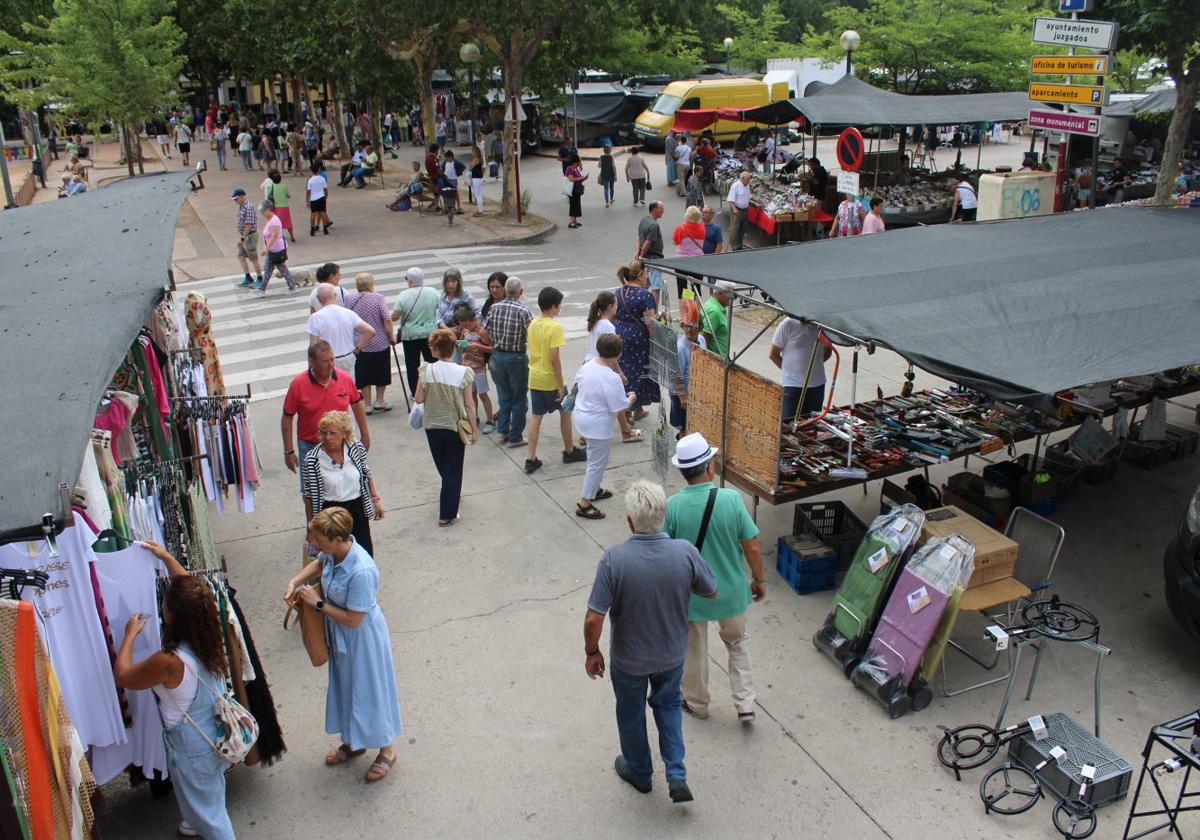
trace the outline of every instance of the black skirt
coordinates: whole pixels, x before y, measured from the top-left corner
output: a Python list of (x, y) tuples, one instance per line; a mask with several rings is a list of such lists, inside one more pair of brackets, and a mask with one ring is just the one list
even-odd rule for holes
[(573, 193), (569, 198), (569, 205), (568, 216), (574, 218), (578, 218), (582, 216), (581, 205), (582, 196)]
[(369, 521), (366, 516), (363, 501), (360, 497), (349, 501), (331, 501), (326, 504), (324, 508), (341, 507), (350, 513), (353, 521), (352, 535), (359, 544), (374, 558), (373, 542), (371, 537)]
[(360, 388), (367, 386), (387, 386), (391, 384), (391, 348), (386, 348), (380, 351), (362, 352), (355, 358), (355, 385)]

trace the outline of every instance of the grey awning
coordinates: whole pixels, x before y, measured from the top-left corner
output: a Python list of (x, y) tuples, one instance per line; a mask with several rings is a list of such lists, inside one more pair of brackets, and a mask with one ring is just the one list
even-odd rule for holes
[(719, 255), (655, 261), (666, 268), (759, 287), (777, 301), (787, 313), (890, 348), (925, 370), (1004, 399), (1046, 405), (1044, 395), (1088, 383), (1151, 373), (1200, 362), (1200, 209), (1121, 207), (1003, 222), (911, 228), (874, 235)]
[(99, 400), (120, 362), (167, 285), (177, 217), (188, 191), (187, 172), (130, 179), (70, 198), (0, 213), (0, 263), (3, 267), (0, 326), (5, 358), (0, 370), (0, 421), (12, 437), (0, 486), (0, 542), (37, 535), (42, 515), (49, 512), (61, 523), (58, 483), (74, 486)]
[[(1165, 88), (1151, 93), (1138, 99), (1122, 101), (1109, 106), (1103, 109), (1104, 116), (1131, 118), (1135, 119), (1175, 110), (1177, 100), (1177, 91), (1173, 88)], [(1200, 100), (1196, 107), (1200, 111)]]
[(1026, 118), (1031, 105), (1025, 92), (938, 95), (904, 95), (874, 87), (848, 74), (834, 84), (816, 90), (810, 95), (783, 103), (775, 103), (745, 112), (747, 119), (764, 122), (781, 120), (781, 109), (791, 113), (790, 119), (802, 117), (814, 125), (834, 127), (856, 126), (976, 123), (997, 120), (1017, 120)]

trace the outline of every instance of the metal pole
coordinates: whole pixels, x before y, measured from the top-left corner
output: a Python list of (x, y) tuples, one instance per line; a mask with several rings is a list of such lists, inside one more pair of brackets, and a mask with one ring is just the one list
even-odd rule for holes
[(845, 75), (851, 75), (852, 71), (852, 62), (851, 58), (852, 54), (849, 50), (847, 50), (846, 57), (846, 62)]
[(730, 49), (727, 45), (726, 50), (727, 57), (726, 70), (727, 75), (731, 75), (731, 68)]
[(16, 207), (15, 200), (13, 195), (9, 173), (5, 139), (2, 122), (0, 122), (0, 178), (2, 178), (5, 197), (5, 209), (12, 209)]
[(849, 439), (847, 446), (847, 460), (846, 467), (851, 469), (852, 465), (853, 449), (854, 442), (853, 409), (856, 402), (859, 355), (859, 345), (855, 345), (852, 364), (852, 392), (850, 404), (850, 410), (848, 415), (851, 421), (848, 425)]
[(514, 140), (513, 149), (513, 162), (515, 181), (517, 217), (518, 224), (522, 221), (520, 178), (520, 159), (522, 148), (521, 125), (518, 116), (517, 96), (510, 89), (511, 108)]
[(475, 115), (476, 108), (475, 81), (473, 69), (474, 64), (468, 64), (469, 88), (469, 95), (470, 99), (468, 117), (469, 121), (470, 141), (470, 145), (474, 150), (476, 141)]
[(579, 142), (578, 137), (577, 99), (578, 83), (578, 69), (573, 71), (572, 85), (573, 93), (573, 102), (572, 125), (573, 123), (572, 138), (576, 146)]
[(977, 163), (976, 170), (977, 172), (981, 170), (981, 159), (983, 142), (985, 133), (984, 128), (984, 123), (979, 124), (980, 135), (977, 153)]

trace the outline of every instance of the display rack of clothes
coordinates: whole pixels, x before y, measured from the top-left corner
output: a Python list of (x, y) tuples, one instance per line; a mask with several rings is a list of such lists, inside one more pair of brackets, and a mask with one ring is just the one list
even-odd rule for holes
[(188, 346), (201, 367), (201, 375), (206, 386), (206, 393), (215, 395), (225, 393), (225, 389), (219, 356), (216, 346), (211, 334), (211, 314), (206, 297), (196, 292), (190, 292), (185, 299), (187, 329), (189, 334)]
[(249, 513), (254, 511), (255, 492), (263, 471), (247, 410), (250, 394), (248, 390), (245, 395), (191, 396), (173, 396), (174, 416), (182, 450), (197, 458), (207, 499), (216, 503), (218, 513), (224, 513), (224, 501), (232, 495), (239, 511)]

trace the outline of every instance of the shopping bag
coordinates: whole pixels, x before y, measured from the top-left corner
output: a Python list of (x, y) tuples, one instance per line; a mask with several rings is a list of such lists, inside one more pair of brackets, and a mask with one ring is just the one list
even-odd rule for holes
[[(328, 647), (325, 631), (325, 618), (311, 606), (297, 599), (294, 605), (289, 605), (284, 621), (285, 630), (289, 629), (289, 620), (295, 610), (299, 616), (297, 622), (300, 626), (303, 644), (314, 667), (322, 667), (328, 660)], [(307, 565), (312, 559), (306, 543), (302, 549), (302, 565)], [(314, 584), (320, 598), (324, 595), (319, 581)]]

